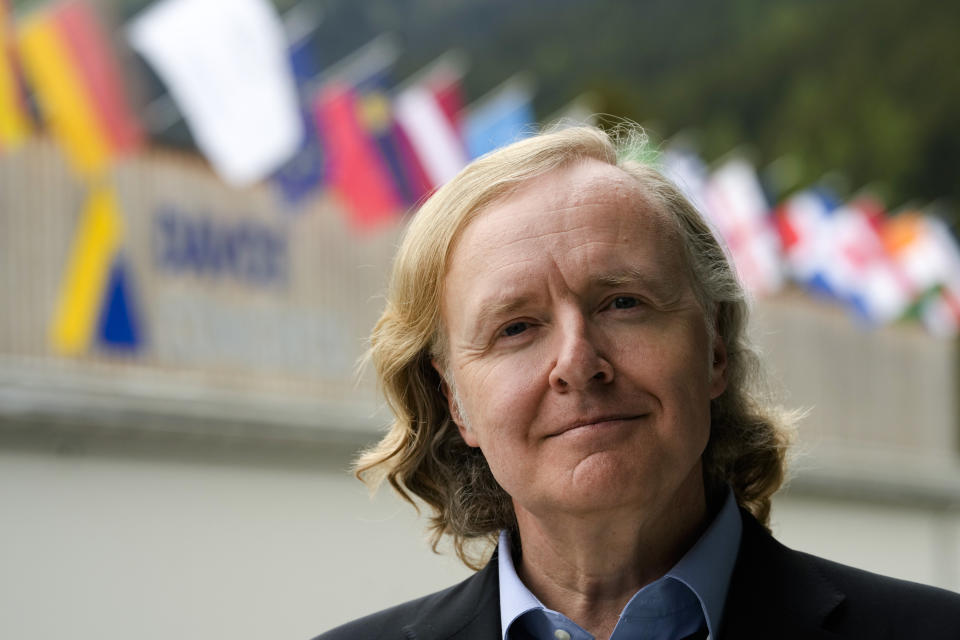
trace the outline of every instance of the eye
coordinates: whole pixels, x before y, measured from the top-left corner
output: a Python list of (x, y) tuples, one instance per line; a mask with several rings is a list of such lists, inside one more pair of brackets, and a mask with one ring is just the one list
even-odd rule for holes
[(529, 323), (520, 321), (521, 322), (515, 322), (508, 325), (503, 329), (503, 335), (509, 337), (518, 335), (526, 331), (529, 327)]
[(631, 296), (616, 296), (611, 302), (609, 306), (614, 309), (630, 309), (640, 305), (640, 301), (638, 298)]

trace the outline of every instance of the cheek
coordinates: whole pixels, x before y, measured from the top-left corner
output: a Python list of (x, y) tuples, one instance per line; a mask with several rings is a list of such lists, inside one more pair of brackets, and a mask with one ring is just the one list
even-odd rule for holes
[(531, 448), (537, 444), (529, 440), (540, 411), (543, 395), (543, 385), (538, 383), (538, 374), (533, 371), (537, 365), (513, 358), (503, 360), (476, 376), (465, 376), (461, 398), (470, 428), (465, 440), (472, 445), (470, 438), (480, 447), (497, 481), (508, 491), (530, 473), (535, 456)]
[(540, 370), (543, 366), (543, 360), (527, 354), (515, 354), (510, 357), (502, 358), (467, 377), (467, 388), (474, 390), (466, 395), (466, 406), (471, 418), (476, 417), (478, 430), (506, 431), (519, 432), (518, 428), (505, 429), (505, 425), (529, 425), (536, 417), (547, 383), (547, 375)]
[(711, 425), (711, 401), (707, 392), (709, 384), (706, 374), (698, 382), (699, 388), (689, 388), (685, 404), (686, 408), (684, 412), (683, 421), (685, 427), (683, 436), (689, 444), (691, 450), (695, 451), (699, 456), (705, 448), (709, 439)]
[(673, 436), (685, 439), (692, 446), (705, 446), (710, 431), (710, 408), (712, 384), (712, 372), (704, 355), (706, 345), (700, 345), (697, 341), (678, 342), (673, 344), (687, 345), (687, 348), (661, 350), (654, 356), (661, 364), (652, 368), (652, 378), (665, 395), (661, 399), (664, 405), (664, 409), (673, 415), (668, 422), (676, 432)]

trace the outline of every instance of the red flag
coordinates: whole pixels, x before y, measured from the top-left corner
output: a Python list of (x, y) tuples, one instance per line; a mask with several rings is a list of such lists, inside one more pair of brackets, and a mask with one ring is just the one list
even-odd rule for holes
[(122, 75), (110, 47), (108, 35), (98, 22), (90, 7), (85, 2), (71, 1), (60, 6), (54, 12), (53, 17), (70, 49), (75, 61), (77, 71), (84, 79), (92, 100), (95, 104), (97, 114), (115, 152), (123, 154), (137, 148), (143, 140), (143, 132), (128, 105), (121, 81)]
[(359, 121), (356, 95), (351, 89), (333, 85), (322, 90), (315, 101), (315, 116), (318, 130), (328, 162), (329, 184), (349, 209), (353, 224), (362, 229), (370, 229), (394, 220), (403, 206), (381, 155)]
[(464, 99), (461, 84), (461, 75), (458, 70), (448, 69), (441, 69), (428, 79), (427, 84), (434, 94), (437, 102), (453, 129), (459, 133), (461, 129), (461, 115), (464, 105)]

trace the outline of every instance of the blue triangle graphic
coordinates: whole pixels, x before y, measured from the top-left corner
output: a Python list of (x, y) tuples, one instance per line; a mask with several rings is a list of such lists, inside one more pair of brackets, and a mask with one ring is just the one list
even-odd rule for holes
[(113, 262), (99, 321), (98, 334), (99, 342), (105, 346), (134, 351), (142, 345), (142, 334), (139, 324), (139, 316), (135, 307), (125, 261), (119, 255)]

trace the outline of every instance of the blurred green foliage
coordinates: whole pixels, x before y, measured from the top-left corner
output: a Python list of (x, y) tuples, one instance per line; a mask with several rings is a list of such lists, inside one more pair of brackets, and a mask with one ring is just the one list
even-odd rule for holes
[[(909, 200), (960, 199), (960, 3), (924, 0), (908, 3), (897, 0), (693, 0), (509, 2), (470, 2), (462, 0), (432, 16), (425, 12), (409, 28), (409, 46), (424, 48), (430, 40), (467, 49), (473, 62), (467, 86), (475, 96), (519, 67), (532, 71), (539, 80), (538, 112), (545, 116), (582, 91), (593, 91), (599, 98), (598, 110), (646, 123), (661, 137), (692, 129), (706, 158), (715, 158), (738, 145), (749, 145), (762, 165), (783, 156), (795, 156), (799, 183), (810, 184), (831, 170), (845, 173), (853, 186), (870, 185), (894, 207)], [(410, 13), (432, 3), (409, 1)]]

